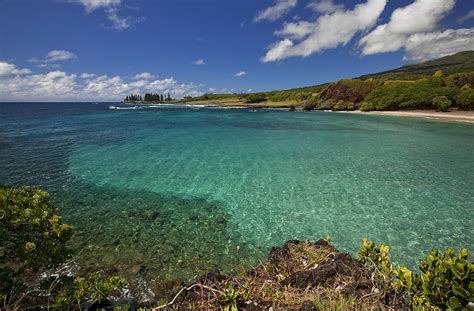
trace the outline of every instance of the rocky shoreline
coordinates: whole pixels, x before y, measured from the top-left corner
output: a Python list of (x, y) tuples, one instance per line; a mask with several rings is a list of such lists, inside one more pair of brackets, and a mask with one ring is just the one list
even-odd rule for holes
[(168, 302), (151, 310), (194, 309), (202, 310), (206, 309), (251, 310), (329, 310), (342, 309), (358, 310), (377, 309), (406, 310), (407, 306), (405, 300), (394, 291), (380, 288), (380, 284), (376, 283), (372, 272), (369, 268), (353, 258), (350, 254), (340, 252), (326, 240), (319, 240), (315, 242), (291, 240), (278, 247), (272, 248), (266, 260), (255, 268), (235, 274), (224, 275), (218, 272), (209, 273), (200, 277), (178, 290)]

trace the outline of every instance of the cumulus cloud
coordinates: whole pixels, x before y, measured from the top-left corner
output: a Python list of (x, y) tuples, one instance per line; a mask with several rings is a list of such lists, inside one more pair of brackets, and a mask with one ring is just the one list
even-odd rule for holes
[(236, 77), (242, 77), (246, 75), (247, 73), (244, 71), (240, 71), (238, 72), (233, 76)]
[(32, 72), (28, 69), (19, 69), (13, 64), (8, 63), (4, 62), (0, 62), (0, 76), (15, 75), (17, 75), (28, 74)]
[(344, 6), (339, 4), (335, 4), (334, 1), (330, 0), (312, 0), (306, 7), (312, 9), (315, 13), (319, 13), (323, 14), (328, 13), (332, 13), (336, 11), (344, 8)]
[(192, 64), (197, 65), (205, 65), (206, 63), (204, 59), (198, 59), (194, 61), (193, 60)]
[(173, 97), (178, 98), (186, 96), (197, 96), (203, 94), (202, 87), (204, 85), (192, 83), (179, 83), (173, 77), (162, 79), (153, 79), (153, 75), (141, 75), (138, 80), (133, 78), (129, 79), (119, 76), (98, 75), (91, 73), (82, 73), (80, 76), (56, 70), (45, 74), (28, 74), (30, 71), (26, 69), (17, 69), (14, 64), (0, 63), (0, 101), (58, 101), (109, 100), (121, 100), (127, 95), (131, 93), (143, 93), (147, 92), (170, 93)]
[(134, 80), (139, 80), (143, 79), (145, 80), (150, 79), (154, 77), (155, 76), (148, 72), (144, 72), (139, 74), (138, 74), (133, 77)]
[(406, 54), (404, 60), (413, 60), (422, 61), (441, 57), (453, 54), (461, 51), (470, 50), (474, 50), (474, 28), (469, 29), (450, 29), (440, 32), (422, 33), (411, 35), (406, 42), (405, 47)]
[(293, 8), (297, 5), (297, 0), (276, 0), (276, 3), (272, 6), (268, 7), (264, 10), (260, 11), (254, 19), (255, 22), (268, 21), (275, 21), (279, 19), (289, 12)]
[(410, 35), (418, 33), (427, 32), (434, 30), (442, 18), (453, 9), (456, 0), (416, 0), (407, 6), (395, 10), (392, 14), (390, 20), (387, 24), (380, 25), (360, 40), (359, 44), (362, 48), (362, 54), (365, 55), (396, 51), (404, 47), (408, 40)]
[(64, 50), (53, 50), (49, 52), (44, 60), (44, 62), (56, 62), (68, 60), (77, 58), (77, 55), (71, 52)]
[(37, 67), (42, 68), (53, 68), (57, 69), (61, 66), (57, 63), (60, 62), (77, 58), (77, 55), (72, 52), (64, 50), (52, 50), (47, 53), (47, 54), (43, 59), (39, 59), (35, 57), (34, 57), (28, 60), (30, 61), (28, 62), (37, 63)]
[[(306, 57), (317, 52), (347, 44), (353, 38), (356, 33), (369, 29), (374, 26), (385, 7), (387, 0), (367, 0), (366, 2), (356, 5), (354, 9), (350, 10), (338, 9), (330, 13), (319, 16), (315, 21), (294, 23), (285, 24), (284, 28), (275, 33), (284, 37), (282, 40), (272, 44), (269, 48), (266, 54), (261, 60), (265, 62), (277, 61), (296, 56)], [(299, 39), (302, 41), (296, 42), (293, 41)]]
[(283, 28), (282, 29), (275, 32), (276, 35), (284, 37), (287, 37), (291, 39), (300, 39), (310, 34), (314, 31), (315, 24), (311, 22), (303, 21), (295, 23), (285, 23)]

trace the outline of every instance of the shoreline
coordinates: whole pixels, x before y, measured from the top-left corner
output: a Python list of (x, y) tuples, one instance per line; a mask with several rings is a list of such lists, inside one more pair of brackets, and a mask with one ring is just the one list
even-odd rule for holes
[(402, 111), (375, 111), (365, 112), (358, 110), (353, 111), (339, 111), (337, 112), (346, 113), (372, 115), (398, 116), (401, 117), (414, 117), (427, 119), (432, 120), (446, 121), (450, 121), (474, 124), (474, 111), (458, 111), (442, 112), (431, 110), (424, 110)]
[[(450, 121), (474, 124), (474, 111), (461, 111), (457, 110), (446, 112), (441, 112), (433, 110), (409, 110), (387, 111), (370, 111), (366, 112), (360, 110), (346, 111), (323, 110), (326, 112), (347, 113), (355, 114), (376, 115), (423, 118), (429, 120)], [(191, 107), (195, 106), (197, 107), (202, 106), (210, 108), (239, 108), (279, 110), (286, 110), (291, 108), (287, 103), (277, 104), (273, 103), (269, 105), (259, 104), (231, 103), (221, 103), (214, 101), (208, 101), (206, 102), (177, 102), (159, 103), (162, 105), (174, 105)], [(157, 105), (157, 103), (146, 102), (148, 103), (140, 102), (134, 103), (122, 103), (124, 104), (147, 105)], [(313, 110), (317, 112), (322, 110)]]

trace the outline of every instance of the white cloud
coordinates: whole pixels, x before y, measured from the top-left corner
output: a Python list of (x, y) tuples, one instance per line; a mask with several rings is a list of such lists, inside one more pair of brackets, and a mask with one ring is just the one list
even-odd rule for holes
[(312, 0), (306, 7), (311, 9), (315, 12), (324, 14), (325, 13), (332, 13), (336, 11), (344, 8), (344, 6), (342, 5), (336, 4), (331, 0)]
[(365, 55), (396, 51), (404, 47), (410, 35), (418, 33), (431, 31), (435, 29), (442, 18), (453, 9), (456, 0), (416, 0), (407, 6), (395, 10), (392, 14), (389, 23), (380, 25), (374, 30), (362, 38), (359, 43), (362, 48), (362, 54)]
[(137, 23), (144, 21), (146, 19), (143, 17), (133, 17), (131, 16), (123, 17), (118, 14), (118, 9), (115, 7), (109, 7), (105, 9), (106, 14), (108, 18), (112, 23), (112, 28), (116, 30), (121, 31), (126, 29)]
[(44, 58), (44, 62), (55, 62), (68, 60), (77, 58), (77, 55), (71, 52), (64, 50), (51, 50), (47, 55), (45, 59)]
[(268, 21), (275, 21), (279, 19), (286, 14), (294, 7), (296, 6), (297, 2), (297, 0), (276, 0), (276, 2), (274, 5), (267, 8), (259, 12), (255, 18), (254, 19), (255, 22)]
[(90, 73), (83, 73), (79, 76), (83, 79), (87, 79), (95, 77), (97, 75)]
[(71, 2), (75, 2), (83, 5), (88, 13), (100, 8), (108, 8), (113, 6), (117, 6), (121, 4), (121, 0), (74, 0)]
[(4, 62), (0, 62), (0, 76), (13, 75), (17, 75), (28, 74), (32, 72), (28, 69), (19, 69), (13, 64), (8, 63)]
[(70, 2), (76, 3), (80, 4), (84, 6), (87, 13), (90, 13), (98, 9), (103, 9), (107, 17), (112, 23), (111, 28), (120, 31), (124, 30), (128, 28), (137, 23), (144, 21), (144, 17), (138, 17), (128, 16), (124, 17), (119, 14), (119, 9), (122, 3), (122, 0), (70, 0)]
[(303, 21), (295, 23), (285, 23), (283, 29), (276, 31), (275, 34), (279, 36), (291, 38), (289, 39), (300, 39), (310, 34), (314, 31), (315, 24), (311, 22)]
[(465, 15), (458, 19), (459, 22), (462, 23), (463, 23), (468, 20), (472, 18), (474, 18), (474, 9), (471, 10)]
[(96, 101), (101, 100), (121, 100), (127, 95), (131, 93), (139, 93), (143, 94), (146, 92), (171, 93), (173, 97), (178, 98), (186, 96), (197, 96), (203, 93), (202, 89), (203, 85), (192, 83), (179, 83), (172, 77), (160, 80), (151, 78), (154, 76), (150, 74), (149, 78), (145, 79), (134, 80), (133, 78), (128, 80), (119, 76), (110, 77), (106, 75), (98, 76), (92, 73), (83, 73), (79, 77), (75, 74), (69, 74), (63, 71), (52, 71), (46, 74), (20, 75), (30, 73), (28, 69), (17, 69), (14, 64), (0, 63), (0, 101), (77, 101), (92, 100)]
[(134, 80), (138, 80), (145, 79), (145, 80), (150, 79), (154, 77), (155, 76), (148, 72), (144, 72), (139, 74), (138, 74), (133, 77)]
[(23, 76), (17, 76), (0, 80), (0, 98), (3, 100), (26, 100), (47, 99), (56, 98), (61, 99), (77, 95), (76, 86), (76, 75), (69, 75), (64, 72), (58, 71), (54, 71), (47, 74), (42, 74)]
[(236, 77), (242, 77), (246, 75), (247, 73), (244, 71), (240, 71), (238, 72), (233, 76)]
[(474, 28), (469, 29), (450, 29), (440, 32), (422, 33), (411, 35), (408, 39), (405, 45), (406, 56), (405, 57), (406, 60), (413, 60), (422, 61), (441, 57), (453, 54), (461, 51), (474, 50)]
[[(308, 22), (293, 23), (289, 27), (287, 23), (284, 28), (276, 33), (287, 37), (280, 41), (272, 44), (266, 54), (261, 60), (264, 62), (278, 61), (290, 57), (298, 56), (305, 57), (324, 50), (338, 47), (340, 45), (346, 45), (354, 36), (358, 32), (369, 29), (374, 26), (385, 7), (387, 0), (367, 0), (367, 2), (356, 5), (353, 10), (347, 10), (339, 9), (330, 14), (321, 15), (309, 25)], [(303, 39), (299, 42), (294, 42), (295, 39)]]
[(198, 59), (194, 61), (193, 60), (192, 64), (197, 65), (205, 65), (206, 63), (204, 59)]

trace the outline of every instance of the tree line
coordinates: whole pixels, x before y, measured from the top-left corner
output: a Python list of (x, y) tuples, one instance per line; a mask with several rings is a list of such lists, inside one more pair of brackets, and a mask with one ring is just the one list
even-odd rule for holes
[(143, 98), (140, 94), (132, 94), (125, 97), (124, 101), (127, 102), (145, 101), (146, 102), (167, 102), (172, 100), (170, 93), (165, 94), (167, 95), (155, 93), (146, 93)]

